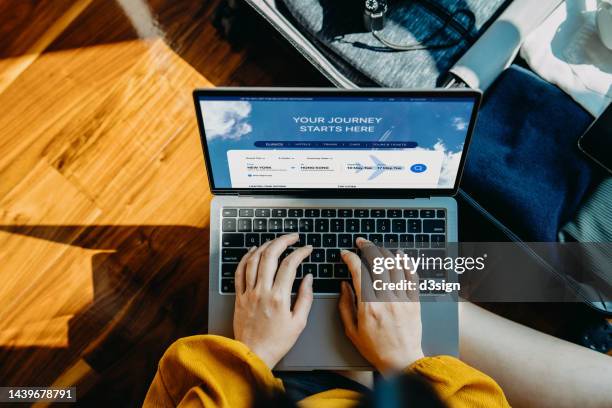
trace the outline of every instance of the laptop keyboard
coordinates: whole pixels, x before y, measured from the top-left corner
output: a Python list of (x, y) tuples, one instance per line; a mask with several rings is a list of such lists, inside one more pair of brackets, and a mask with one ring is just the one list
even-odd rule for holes
[[(341, 280), (350, 280), (350, 274), (347, 267), (340, 258), (340, 250), (345, 249), (359, 253), (355, 248), (355, 238), (362, 237), (386, 248), (400, 248), (409, 256), (443, 256), (446, 239), (446, 213), (444, 209), (428, 208), (424, 209), (410, 208), (384, 209), (342, 208), (222, 208), (221, 269), (220, 289), (222, 293), (234, 293), (234, 275), (238, 262), (251, 246), (259, 246), (268, 241), (287, 233), (299, 233), (299, 242), (294, 247), (310, 245), (314, 247), (312, 254), (298, 267), (293, 292), (297, 290), (302, 278), (310, 272), (314, 278), (313, 287), (314, 293), (339, 293)], [(281, 260), (295, 248), (290, 246), (282, 255)]]

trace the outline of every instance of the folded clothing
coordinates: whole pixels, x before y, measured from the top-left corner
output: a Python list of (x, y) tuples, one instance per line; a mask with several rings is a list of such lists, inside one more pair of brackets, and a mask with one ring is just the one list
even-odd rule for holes
[(481, 109), (468, 154), (461, 187), (524, 241), (537, 241), (552, 242), (557, 240), (557, 232), (574, 214), (594, 179), (594, 171), (591, 164), (577, 148), (577, 140), (593, 120), (592, 116), (558, 88), (548, 83), (529, 71), (514, 65), (502, 73), (489, 89)]
[[(488, 24), (510, 0), (430, 0), (390, 1), (384, 29), (381, 34), (386, 40), (399, 44), (421, 43), (431, 45), (457, 43), (453, 46), (435, 49), (396, 52), (384, 46), (363, 26), (363, 2), (351, 0), (282, 0), (289, 13), (308, 34), (316, 38), (331, 51), (380, 86), (389, 87), (435, 87), (456, 61), (482, 33)], [(441, 34), (431, 36), (443, 27)], [(452, 15), (454, 23), (447, 24)], [(474, 16), (473, 24), (470, 15)]]
[(599, 37), (596, 25), (596, 16), (597, 2), (586, 2), (582, 0), (568, 0), (563, 3), (545, 20), (543, 24), (531, 33), (523, 44), (520, 53), (532, 70), (547, 81), (560, 87), (594, 116), (599, 116), (612, 101), (612, 52), (605, 47)]

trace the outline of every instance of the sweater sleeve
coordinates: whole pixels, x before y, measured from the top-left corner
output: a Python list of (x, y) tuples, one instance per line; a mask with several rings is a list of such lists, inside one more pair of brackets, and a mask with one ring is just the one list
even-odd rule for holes
[(251, 407), (257, 392), (274, 392), (283, 390), (282, 381), (276, 378), (266, 364), (246, 346), (239, 342), (225, 337), (209, 335), (199, 335), (180, 339), (170, 346), (160, 361), (157, 372), (145, 398), (143, 407), (190, 406), (219, 407)]
[(492, 378), (451, 356), (424, 357), (409, 366), (407, 370), (418, 374), (425, 378), (432, 385), (439, 396), (450, 408), (477, 407), (510, 407), (502, 390)]

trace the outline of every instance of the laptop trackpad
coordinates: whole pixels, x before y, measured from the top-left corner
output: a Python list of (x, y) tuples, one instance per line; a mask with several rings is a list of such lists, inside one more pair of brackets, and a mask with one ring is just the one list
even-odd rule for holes
[[(313, 304), (306, 328), (292, 349), (278, 365), (277, 370), (341, 369), (371, 370), (372, 368), (359, 353), (345, 335), (343, 326), (338, 311), (338, 298), (318, 298)], [(422, 302), (421, 309), (423, 324), (423, 350), (426, 355), (458, 355), (458, 336), (457, 303), (449, 301), (443, 302)]]

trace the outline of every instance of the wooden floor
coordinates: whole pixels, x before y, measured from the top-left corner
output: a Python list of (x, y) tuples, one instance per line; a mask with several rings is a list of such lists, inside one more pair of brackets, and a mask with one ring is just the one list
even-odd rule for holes
[(0, 282), (0, 385), (76, 385), (80, 403), (95, 401), (110, 406), (134, 406), (140, 404), (163, 349), (178, 337), (205, 331), (207, 291), (209, 191), (191, 98), (192, 88), (222, 85), (327, 85), (324, 79), (288, 47), (254, 14), (246, 10), (243, 18), (244, 32), (232, 33), (243, 46), (236, 48), (222, 38), (212, 24), (218, 1), (170, 0), (0, 0)]

